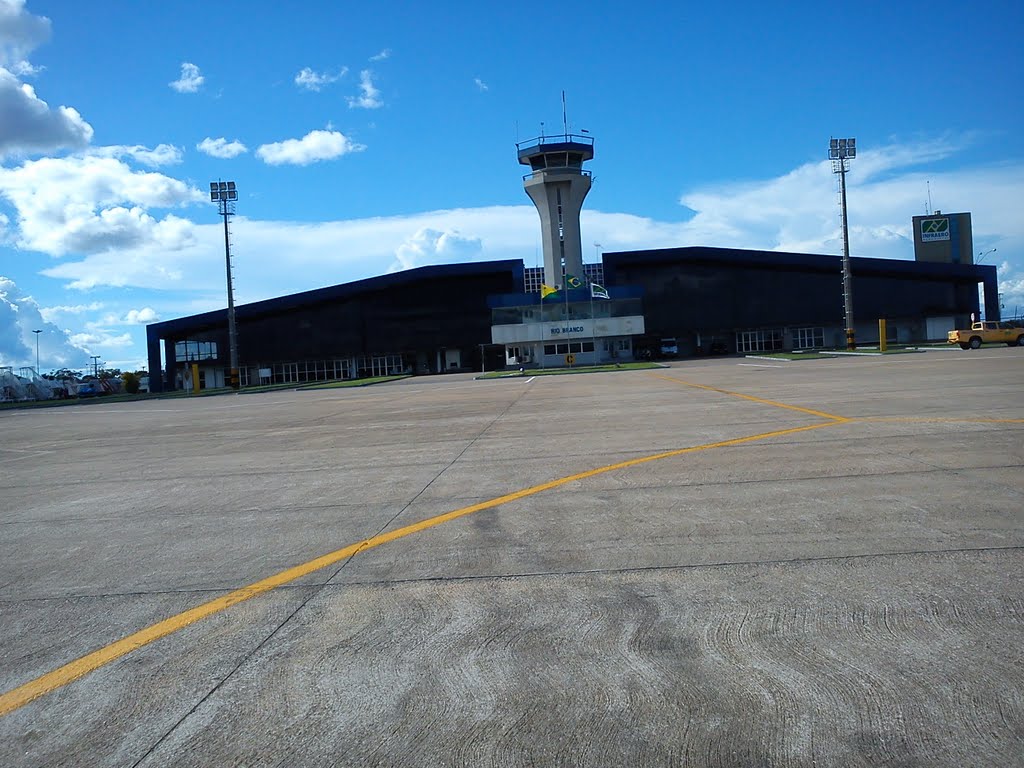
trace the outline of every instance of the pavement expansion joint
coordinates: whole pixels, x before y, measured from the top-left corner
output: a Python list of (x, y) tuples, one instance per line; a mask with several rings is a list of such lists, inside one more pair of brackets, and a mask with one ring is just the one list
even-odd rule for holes
[(376, 581), (363, 580), (329, 584), (329, 588), (360, 587), (375, 587), (430, 583), (445, 583), (554, 578), (577, 576), (725, 569), (735, 567), (780, 566), (878, 559), (888, 559), (997, 552), (1016, 552), (1024, 549), (1024, 544), (982, 547), (957, 547), (937, 549), (903, 550), (891, 552), (875, 552), (844, 555), (748, 560), (723, 561), (702, 563), (689, 563), (552, 571), (529, 571), (500, 574), (479, 574), (455, 576), (428, 576), (405, 579), (391, 579)]

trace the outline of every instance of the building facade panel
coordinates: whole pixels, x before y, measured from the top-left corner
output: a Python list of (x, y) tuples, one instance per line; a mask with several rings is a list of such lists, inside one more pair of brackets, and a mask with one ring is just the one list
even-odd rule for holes
[[(263, 369), (274, 370), (274, 364), (303, 364), (339, 359), (346, 361), (346, 370), (355, 373), (380, 366), (373, 360), (398, 356), (405, 371), (424, 373), (485, 365), (490, 343), (490, 310), (486, 303), (488, 295), (522, 290), (522, 262), (491, 262), (480, 264), (428, 267), (236, 307), (236, 321), (240, 367), (250, 381)], [(150, 370), (159, 369), (159, 340), (165, 340), (163, 387), (182, 387), (182, 369), (187, 361), (176, 359), (176, 343), (185, 340), (212, 342), (223, 352), (217, 360), (204, 363), (207, 368), (227, 366), (227, 327), (226, 310), (148, 326)], [(496, 367), (501, 361), (500, 351), (490, 351), (490, 363)]]

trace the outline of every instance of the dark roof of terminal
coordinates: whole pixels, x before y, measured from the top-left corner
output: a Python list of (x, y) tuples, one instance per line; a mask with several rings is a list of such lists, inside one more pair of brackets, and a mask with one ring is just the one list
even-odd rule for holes
[[(515, 281), (522, 285), (523, 263), (520, 259), (496, 261), (425, 266), (340, 284), (235, 306), (236, 318), (250, 318), (319, 303), (347, 298), (363, 293), (388, 289), (422, 280), (479, 275), (507, 272), (512, 274)], [(171, 334), (177, 331), (210, 325), (223, 325), (225, 321), (226, 307), (208, 312), (155, 323), (147, 326), (151, 333)]]
[[(749, 266), (769, 266), (775, 268), (831, 272), (840, 269), (841, 256), (698, 246), (604, 253), (605, 279), (612, 284), (616, 266), (642, 263), (701, 262)], [(854, 275), (863, 274), (935, 278), (961, 277), (967, 279), (980, 279), (990, 273), (995, 280), (995, 267), (991, 265), (972, 265), (861, 257), (851, 257), (851, 271)]]
[[(522, 259), (426, 266), (236, 306), (236, 317), (242, 318), (254, 317), (323, 302), (351, 297), (362, 293), (387, 289), (421, 280), (509, 272), (521, 291), (524, 265)], [(840, 270), (841, 256), (698, 246), (617, 252), (604, 252), (603, 259), (606, 283), (611, 287), (617, 284), (616, 268), (635, 264), (659, 264), (677, 262), (699, 262), (740, 266), (761, 266), (793, 270), (831, 272)], [(854, 276), (862, 274), (944, 279), (955, 278), (996, 281), (996, 268), (992, 265), (967, 265), (859, 257), (851, 257), (851, 271)], [(151, 324), (147, 328), (150, 335), (165, 336), (179, 331), (225, 324), (226, 308)]]

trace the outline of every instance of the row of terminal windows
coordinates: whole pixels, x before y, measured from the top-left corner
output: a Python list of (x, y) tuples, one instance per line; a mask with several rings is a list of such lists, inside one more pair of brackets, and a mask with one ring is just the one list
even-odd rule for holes
[[(780, 329), (761, 329), (749, 331), (741, 331), (736, 333), (736, 353), (766, 352), (780, 351), (785, 348), (784, 332)], [(820, 327), (792, 328), (792, 349), (814, 349), (824, 347), (824, 329)]]
[(217, 343), (205, 341), (187, 341), (179, 341), (175, 343), (175, 357), (177, 361), (192, 362), (206, 360), (217, 359)]
[(400, 355), (375, 355), (344, 359), (275, 363), (264, 366), (242, 367), (239, 372), (241, 386), (265, 384), (299, 383), (340, 379), (363, 378), (378, 376), (399, 375), (408, 372), (408, 367)]
[(593, 341), (584, 341), (582, 342), (570, 342), (544, 345), (544, 354), (548, 355), (590, 352), (594, 352), (594, 345)]
[[(589, 341), (565, 342), (544, 345), (544, 354), (549, 355), (588, 352), (595, 352), (594, 340)], [(631, 348), (631, 340), (627, 337), (617, 339), (603, 339), (601, 343), (604, 351), (614, 356), (619, 352), (629, 352)]]
[(736, 347), (738, 353), (779, 351), (784, 348), (782, 331), (778, 329), (770, 329), (768, 330), (743, 331), (736, 333)]
[(581, 168), (583, 163), (583, 154), (576, 152), (548, 152), (548, 153), (537, 155), (530, 158), (531, 168), (535, 171), (543, 170), (546, 168)]
[(793, 349), (807, 349), (820, 348), (824, 347), (824, 329), (820, 327), (816, 328), (800, 328), (793, 330)]

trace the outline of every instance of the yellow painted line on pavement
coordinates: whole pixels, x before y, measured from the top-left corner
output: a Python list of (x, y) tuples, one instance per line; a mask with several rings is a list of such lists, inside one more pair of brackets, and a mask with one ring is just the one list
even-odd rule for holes
[(863, 422), (886, 422), (927, 423), (993, 423), (1024, 424), (1024, 419), (971, 418), (937, 417), (862, 417), (855, 420)]
[(780, 402), (766, 399), (687, 381), (677, 378), (661, 374), (653, 373), (653, 376), (687, 386), (728, 395), (739, 398), (763, 404), (795, 411), (831, 420), (837, 422), (845, 422), (853, 420), (850, 418)]
[(589, 470), (534, 486), (417, 522), (350, 545), (226, 594), (138, 631), (0, 695), (0, 718), (46, 694), (66, 685), (127, 654), (223, 610), (351, 557), (359, 552), (374, 548), (462, 517), (606, 473), (660, 460), (713, 449), (741, 445), (752, 442), (834, 426), (842, 421), (834, 417), (833, 421), (769, 432), (653, 454)]

